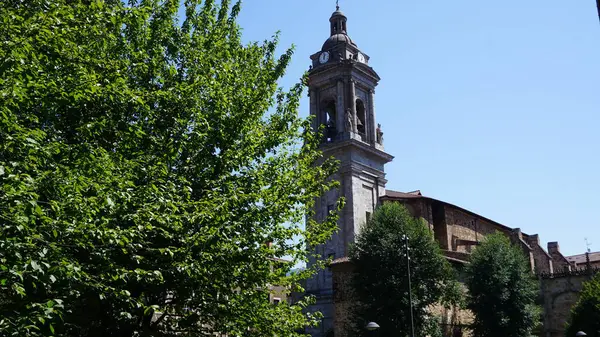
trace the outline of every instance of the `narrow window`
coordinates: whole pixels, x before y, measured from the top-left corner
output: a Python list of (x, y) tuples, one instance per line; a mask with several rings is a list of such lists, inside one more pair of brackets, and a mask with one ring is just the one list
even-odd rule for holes
[(357, 129), (359, 134), (364, 137), (365, 136), (366, 124), (365, 107), (363, 102), (359, 99), (356, 100), (357, 123)]
[(326, 142), (332, 142), (337, 134), (336, 121), (337, 116), (336, 109), (335, 101), (331, 100), (323, 103), (324, 118), (325, 128), (326, 128), (325, 133), (325, 138)]

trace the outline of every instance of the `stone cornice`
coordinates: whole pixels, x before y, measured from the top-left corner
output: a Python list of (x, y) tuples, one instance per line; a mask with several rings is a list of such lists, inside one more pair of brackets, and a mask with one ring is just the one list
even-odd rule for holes
[(367, 153), (371, 154), (379, 158), (379, 159), (383, 159), (383, 163), (387, 163), (392, 161), (394, 157), (391, 155), (374, 147), (367, 143), (354, 139), (350, 139), (342, 141), (328, 144), (321, 147), (321, 151), (326, 155), (331, 154), (342, 148), (347, 147), (351, 147), (356, 148), (362, 150)]

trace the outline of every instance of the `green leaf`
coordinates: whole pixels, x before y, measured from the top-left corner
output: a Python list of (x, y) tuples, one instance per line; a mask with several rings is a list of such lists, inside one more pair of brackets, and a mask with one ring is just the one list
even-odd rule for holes
[[(2, 191), (0, 198), (0, 264), (10, 289), (3, 288), (2, 306), (11, 309), (0, 328), (4, 336), (48, 336), (50, 323), (59, 335), (94, 327), (94, 334), (108, 336), (119, 330), (137, 335), (148, 334), (147, 327), (136, 324), (145, 310), (166, 296), (185, 297), (185, 303), (170, 306), (169, 325), (177, 326), (182, 335), (193, 335), (201, 322), (211, 321), (223, 331), (206, 331), (235, 336), (252, 326), (262, 335), (295, 337), (321, 315), (302, 313), (310, 299), (297, 304), (272, 306), (262, 291), (275, 283), (286, 289), (296, 288), (325, 263), (319, 262), (300, 273), (289, 273), (292, 267), (313, 257), (304, 247), (322, 245), (337, 228), (337, 213), (303, 226), (316, 201), (340, 184), (329, 179), (338, 167), (335, 161), (323, 158), (319, 149), (321, 138), (297, 111), (304, 91), (301, 82), (286, 91), (277, 89), (291, 58), (291, 49), (278, 56), (277, 36), (262, 43), (245, 44), (237, 20), (241, 6), (227, 1), (187, 1), (180, 12), (181, 1), (95, 1), (65, 5), (66, 1), (1, 1), (0, 68), (0, 147)], [(81, 310), (101, 299), (106, 308), (100, 316), (93, 310)], [(292, 257), (293, 261), (274, 268), (274, 258)], [(46, 308), (50, 297), (55, 304)]]

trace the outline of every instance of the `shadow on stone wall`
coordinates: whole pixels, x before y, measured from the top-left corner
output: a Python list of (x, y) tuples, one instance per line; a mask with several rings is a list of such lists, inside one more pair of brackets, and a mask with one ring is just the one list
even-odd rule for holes
[(544, 314), (544, 337), (563, 337), (565, 333), (565, 326), (570, 316), (571, 309), (577, 302), (584, 283), (592, 278), (596, 273), (600, 273), (600, 268), (591, 269), (585, 268), (584, 269), (568, 270), (555, 273), (544, 273), (539, 275), (540, 280), (541, 292), (543, 298)]

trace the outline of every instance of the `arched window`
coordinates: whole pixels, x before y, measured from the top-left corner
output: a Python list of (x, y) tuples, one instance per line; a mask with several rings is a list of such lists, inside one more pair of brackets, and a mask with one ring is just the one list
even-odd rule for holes
[(363, 139), (365, 135), (366, 137), (366, 124), (365, 107), (363, 102), (359, 99), (356, 100), (357, 123), (357, 132), (363, 136)]
[(322, 105), (324, 114), (323, 118), (323, 122), (325, 125), (325, 138), (327, 142), (332, 142), (336, 136), (337, 132), (336, 122), (337, 118), (335, 101), (331, 100), (325, 101)]

